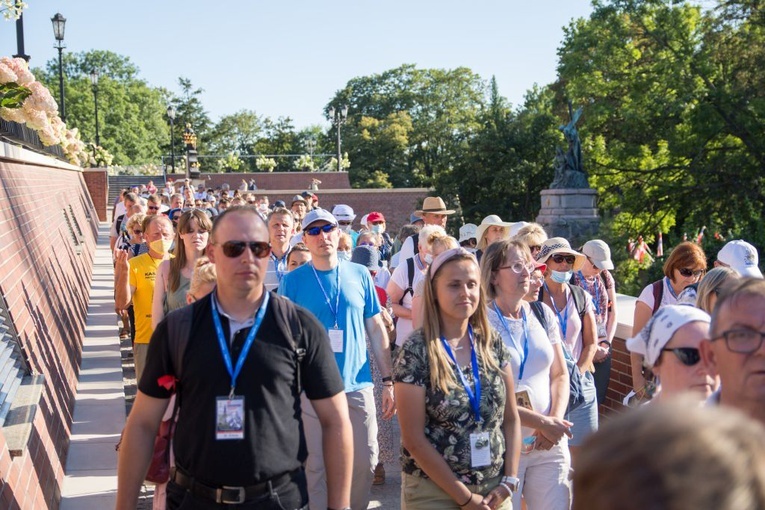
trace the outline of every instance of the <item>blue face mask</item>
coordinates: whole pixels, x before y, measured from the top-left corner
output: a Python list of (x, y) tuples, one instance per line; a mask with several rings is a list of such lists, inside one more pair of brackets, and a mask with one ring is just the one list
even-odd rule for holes
[(563, 284), (569, 281), (573, 275), (573, 271), (569, 271), (563, 272), (552, 270), (551, 273), (551, 278), (554, 282)]
[(384, 230), (382, 225), (372, 225), (370, 230), (374, 233), (376, 234), (380, 234), (383, 233)]
[(424, 260), (426, 264), (430, 265), (433, 261), (433, 257), (430, 253), (426, 253), (424, 256)]
[(338, 259), (341, 260), (350, 261), (351, 259), (351, 253), (348, 251), (339, 251), (337, 252), (338, 256)]

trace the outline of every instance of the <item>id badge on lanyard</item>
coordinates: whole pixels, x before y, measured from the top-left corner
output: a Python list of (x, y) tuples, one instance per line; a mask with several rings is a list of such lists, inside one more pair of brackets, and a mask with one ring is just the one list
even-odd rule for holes
[(235, 440), (244, 439), (244, 414), (245, 410), (244, 403), (244, 396), (225, 396), (216, 398), (216, 440)]
[(329, 329), (328, 332), (332, 351), (335, 353), (342, 353), (344, 349), (344, 332), (336, 326)]

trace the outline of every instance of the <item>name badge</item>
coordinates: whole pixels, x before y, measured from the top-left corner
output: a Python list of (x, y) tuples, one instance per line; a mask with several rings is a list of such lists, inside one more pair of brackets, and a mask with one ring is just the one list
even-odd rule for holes
[(331, 328), (328, 332), (330, 340), (331, 348), (334, 353), (342, 353), (344, 349), (344, 345), (343, 338), (344, 337), (343, 330), (336, 328)]
[(606, 324), (601, 322), (597, 324), (597, 336), (600, 340), (607, 337), (606, 328)]
[(490, 436), (488, 432), (477, 432), (470, 434), (471, 456), (471, 466), (474, 468), (491, 465), (491, 459)]
[(231, 440), (244, 439), (244, 424), (245, 418), (244, 397), (240, 396), (228, 397), (216, 397), (216, 440)]
[(528, 390), (522, 390), (515, 393), (516, 401), (518, 407), (526, 409), (533, 411), (533, 407), (531, 403), (530, 396)]

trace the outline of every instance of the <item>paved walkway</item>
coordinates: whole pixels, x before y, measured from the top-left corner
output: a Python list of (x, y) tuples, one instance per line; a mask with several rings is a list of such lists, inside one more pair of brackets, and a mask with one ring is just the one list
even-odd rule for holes
[[(113, 270), (109, 245), (109, 223), (102, 223), (99, 228), (99, 237), (95, 255), (87, 321), (83, 343), (82, 363), (76, 397), (70, 445), (62, 491), (61, 510), (100, 510), (114, 508), (116, 500), (117, 476), (117, 457), (114, 447), (125, 424), (125, 397), (118, 331), (113, 298)], [(387, 484), (372, 487), (372, 498), (369, 508), (400, 509), (400, 468), (397, 460), (386, 465)]]
[(71, 439), (62, 491), (61, 510), (82, 510), (114, 508), (116, 500), (117, 476), (117, 457), (115, 447), (125, 422), (125, 403), (118, 331), (113, 298), (113, 270), (109, 245), (109, 225), (103, 222), (99, 227), (99, 236), (95, 256), (88, 314), (83, 342), (82, 361), (74, 411)]

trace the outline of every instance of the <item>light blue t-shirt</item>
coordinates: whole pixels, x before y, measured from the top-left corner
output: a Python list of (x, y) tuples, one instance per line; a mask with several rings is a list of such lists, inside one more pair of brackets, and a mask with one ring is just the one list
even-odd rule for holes
[[(373, 317), (382, 311), (370, 272), (362, 265), (340, 260), (337, 267), (329, 271), (314, 270), (313, 263), (306, 264), (284, 275), (280, 283), (278, 293), (313, 313), (328, 331), (337, 322), (338, 328), (344, 331), (343, 340), (343, 353), (336, 352), (335, 357), (344, 382), (345, 392), (353, 392), (373, 385), (365, 337), (365, 319)], [(334, 312), (338, 297), (338, 276), (342, 291), (339, 297), (339, 310), (336, 318)]]

